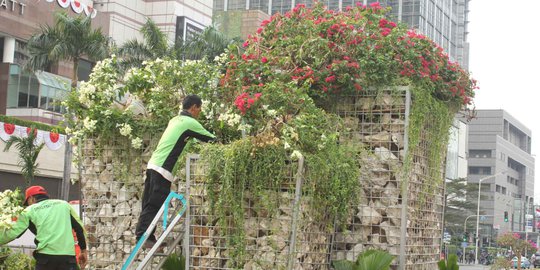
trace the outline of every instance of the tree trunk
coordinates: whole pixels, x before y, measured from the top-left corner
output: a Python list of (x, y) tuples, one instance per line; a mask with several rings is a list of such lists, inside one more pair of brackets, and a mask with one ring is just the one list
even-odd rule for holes
[[(72, 148), (69, 142), (69, 135), (66, 135), (65, 151), (64, 162), (64, 167), (62, 184), (61, 197), (64, 200), (69, 201), (69, 194), (71, 182), (71, 177), (72, 155)], [(70, 91), (76, 91), (78, 78), (78, 73), (79, 59), (75, 58), (73, 61), (72, 82)], [(66, 118), (71, 118), (71, 115), (68, 111), (65, 115)], [(69, 120), (71, 119), (66, 119), (66, 127), (69, 127)]]

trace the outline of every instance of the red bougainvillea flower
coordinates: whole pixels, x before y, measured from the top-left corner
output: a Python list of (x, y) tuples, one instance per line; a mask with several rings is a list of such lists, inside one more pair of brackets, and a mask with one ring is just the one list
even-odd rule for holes
[(236, 97), (234, 104), (241, 113), (243, 115), (245, 115), (248, 109), (250, 109), (255, 102), (259, 100), (262, 95), (262, 93), (255, 93), (253, 98), (251, 97), (249, 93), (245, 92)]
[(343, 12), (330, 11), (320, 2), (309, 8), (299, 5), (286, 15), (276, 14), (263, 22), (254, 35), (249, 37), (244, 44), (246, 51), (238, 51), (235, 58), (230, 59), (225, 75), (219, 84), (236, 95), (235, 106), (244, 114), (256, 106), (257, 97), (248, 93), (263, 91), (281, 91), (274, 89), (266, 89), (269, 83), (277, 81), (303, 87), (308, 95), (313, 98), (325, 98), (334, 94), (351, 94), (373, 86), (391, 85), (405, 81), (415, 85), (420, 85), (431, 91), (434, 97), (446, 101), (469, 104), (478, 86), (468, 73), (450, 59), (443, 50), (425, 36), (392, 21), (384, 14), (388, 11), (377, 2), (367, 7), (357, 0), (356, 6), (348, 8)]

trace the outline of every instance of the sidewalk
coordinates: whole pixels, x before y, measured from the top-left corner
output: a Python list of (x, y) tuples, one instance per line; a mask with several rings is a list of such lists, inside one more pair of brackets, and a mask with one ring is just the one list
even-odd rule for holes
[(489, 266), (481, 265), (462, 264), (459, 264), (459, 269), (462, 270), (489, 270), (490, 268)]

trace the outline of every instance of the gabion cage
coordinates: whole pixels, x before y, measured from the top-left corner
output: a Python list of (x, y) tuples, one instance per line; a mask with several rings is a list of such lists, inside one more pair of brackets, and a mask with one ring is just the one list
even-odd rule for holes
[[(342, 143), (358, 149), (359, 165), (361, 169), (359, 203), (351, 206), (351, 214), (344, 226), (329, 220), (326, 224), (316, 222), (310, 212), (310, 195), (302, 193), (304, 164), (294, 163), (287, 169), (285, 185), (277, 189), (262, 189), (270, 197), (279, 198), (272, 213), (262, 207), (261, 199), (247, 191), (242, 202), (245, 245), (243, 260), (239, 264), (245, 269), (331, 269), (331, 260), (356, 260), (360, 253), (371, 248), (383, 249), (396, 256), (392, 269), (434, 270), (440, 254), (444, 182), (433, 180), (443, 176), (443, 164), (430, 164), (430, 142), (440, 139), (431, 126), (435, 118), (428, 117), (421, 125), (418, 145), (408, 147), (408, 124), (412, 106), (423, 106), (412, 99), (408, 88), (382, 91), (365, 91), (354, 96), (342, 97), (329, 109), (343, 118), (344, 128), (340, 133)], [(126, 140), (110, 141), (104, 145), (97, 141), (88, 140), (80, 145), (84, 222), (88, 232), (91, 269), (119, 269), (135, 245), (134, 231), (140, 211), (144, 175), (151, 152), (155, 147), (156, 140), (147, 140), (144, 149), (134, 151)], [(205, 163), (196, 156), (189, 156), (185, 169), (186, 182), (173, 183), (172, 190), (187, 194), (190, 202), (183, 226), (176, 229), (176, 236), (183, 234), (183, 228), (187, 228), (182, 245), (176, 248), (186, 256), (186, 269), (235, 269), (233, 257), (234, 247), (229, 246), (228, 239), (235, 227), (223, 225), (211, 210), (205, 178)]]
[[(245, 236), (245, 256), (238, 264), (245, 269), (293, 269), (302, 270), (329, 269), (329, 262), (333, 229), (324, 224), (319, 224), (314, 221), (310, 213), (309, 198), (302, 194), (303, 172), (303, 161), (299, 161), (296, 171), (290, 165), (286, 174), (286, 183), (277, 190), (263, 187), (264, 192), (277, 198), (276, 209), (266, 209), (261, 203), (261, 198), (256, 198), (249, 193), (244, 194), (243, 206), (244, 218), (243, 228)], [(235, 228), (231, 226), (224, 227), (219, 223), (209, 207), (208, 187), (204, 177), (205, 173), (204, 160), (199, 160), (197, 156), (192, 156), (187, 163), (187, 193), (190, 199), (189, 208), (186, 221), (189, 226), (189, 235), (186, 234), (185, 244), (186, 249), (186, 269), (238, 269), (232, 265), (231, 255), (235, 247), (227, 244), (227, 239)]]
[[(81, 180), (83, 208), (83, 221), (88, 234), (89, 264), (89, 269), (120, 269), (135, 246), (136, 240), (134, 233), (138, 217), (141, 211), (142, 192), (144, 185), (144, 177), (151, 150), (154, 146), (147, 146), (142, 150), (133, 150), (126, 140), (110, 141), (104, 146), (100, 141), (89, 139), (80, 145), (81, 161)], [(182, 227), (178, 227), (174, 234), (181, 234)], [(137, 258), (138, 262), (144, 257), (145, 251)], [(157, 234), (161, 233), (162, 229), (158, 225)], [(149, 263), (155, 265), (160, 262), (156, 260)], [(178, 190), (173, 182), (172, 190)]]
[[(439, 259), (442, 228), (442, 217), (444, 186), (442, 181), (429, 181), (429, 141), (442, 138), (435, 138), (429, 123), (434, 120), (429, 117), (423, 125), (420, 132), (419, 144), (413, 153), (408, 153), (408, 124), (411, 106), (421, 106), (425, 104), (414, 104), (408, 89), (402, 88), (385, 91), (366, 91), (354, 96), (341, 97), (338, 101), (333, 103), (333, 111), (344, 119), (344, 130), (340, 133), (344, 144), (355, 144), (368, 151), (359, 153), (361, 167), (361, 189), (359, 205), (352, 205), (353, 213), (345, 227), (336, 226), (335, 240), (333, 244), (332, 259), (355, 261), (361, 252), (373, 248), (385, 250), (396, 257), (392, 269), (436, 269), (436, 264)], [(405, 168), (407, 154), (411, 154), (409, 168)], [(443, 164), (436, 168), (441, 178)]]

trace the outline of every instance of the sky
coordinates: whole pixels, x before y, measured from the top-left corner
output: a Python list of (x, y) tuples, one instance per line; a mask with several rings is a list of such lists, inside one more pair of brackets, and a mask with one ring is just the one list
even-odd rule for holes
[(540, 0), (505, 1), (501, 0), (470, 0), (469, 33), (468, 39), (470, 46), (469, 70), (474, 78), (478, 80), (480, 89), (476, 91), (476, 95), (474, 99), (477, 109), (503, 109), (526, 126), (532, 131), (532, 153), (535, 157), (535, 203), (540, 202), (540, 27)]

